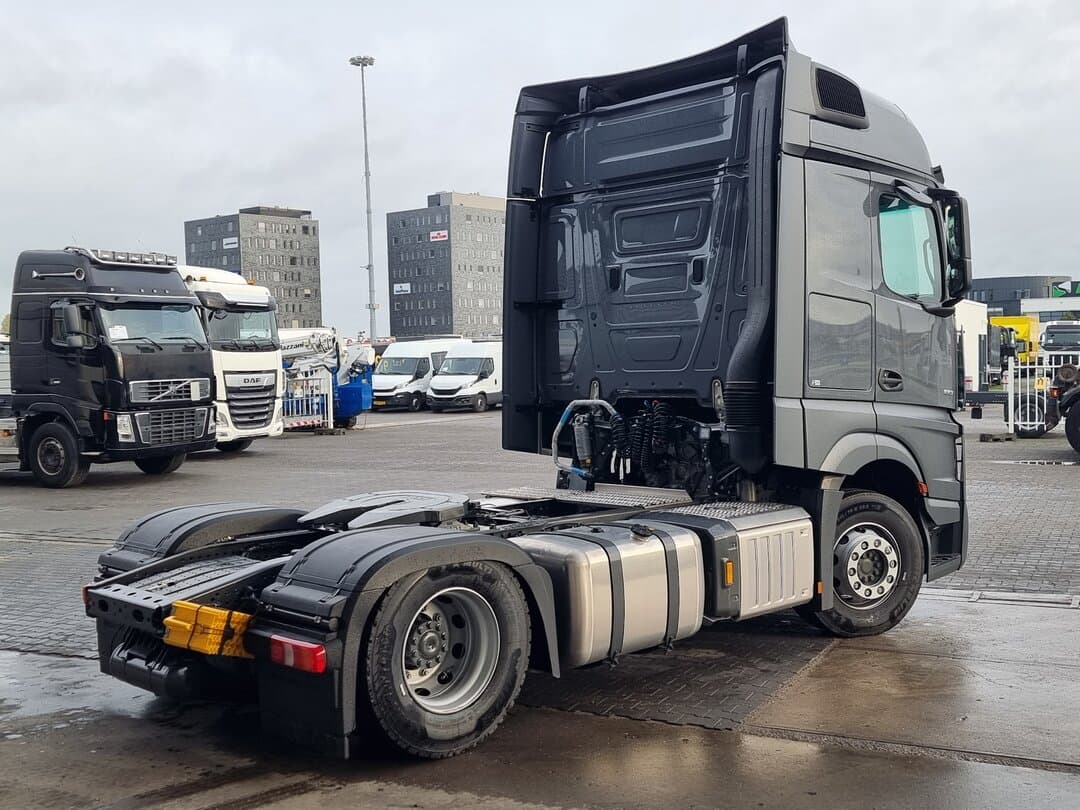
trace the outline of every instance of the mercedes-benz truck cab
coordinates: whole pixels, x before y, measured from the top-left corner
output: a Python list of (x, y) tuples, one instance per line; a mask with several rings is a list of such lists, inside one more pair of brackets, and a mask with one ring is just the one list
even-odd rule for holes
[(457, 345), (450, 350), (430, 384), (427, 399), (429, 409), (436, 412), (451, 408), (469, 408), (477, 412), (482, 412), (502, 402), (502, 342), (500, 338), (489, 340), (477, 340)]
[(201, 315), (212, 351), (217, 397), (217, 449), (223, 452), (241, 452), (257, 438), (280, 436), (283, 432), (282, 399), (284, 388), (281, 347), (276, 322), (276, 302), (268, 289), (247, 281), (239, 274), (214, 268), (183, 266), (179, 269), (188, 288), (199, 300)]
[(83, 482), (91, 463), (132, 461), (147, 474), (166, 474), (178, 469), (188, 453), (214, 447), (215, 425), (212, 358), (198, 310), (199, 302), (188, 290), (176, 268), (176, 258), (163, 254), (108, 251), (70, 247), (63, 250), (22, 252), (17, 261), (13, 288), (8, 391), (0, 390), (3, 441), (0, 445), (0, 462), (15, 462), (48, 487), (68, 487)]
[(468, 342), (459, 337), (447, 338), (408, 340), (400, 339), (386, 348), (375, 370), (373, 378), (373, 409), (394, 408), (406, 408), (411, 411), (419, 411), (424, 407), (432, 378), (441, 366), (449, 351), (459, 344)]

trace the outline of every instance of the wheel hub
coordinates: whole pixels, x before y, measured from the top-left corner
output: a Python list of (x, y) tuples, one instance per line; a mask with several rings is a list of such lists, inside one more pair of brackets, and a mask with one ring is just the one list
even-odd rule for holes
[(43, 440), (38, 447), (37, 453), (39, 466), (48, 474), (53, 475), (58, 474), (62, 469), (66, 459), (66, 455), (62, 444), (56, 438), (50, 437)]
[(500, 643), (498, 622), (491, 606), (481, 594), (469, 588), (450, 588), (436, 594), (417, 612), (403, 646), (401, 658), (406, 688), (414, 701), (426, 710), (439, 714), (448, 714), (463, 710), (480, 698), (494, 674), (498, 658)]
[(876, 524), (860, 524), (848, 530), (838, 540), (834, 552), (835, 570), (834, 583), (841, 598), (852, 607), (859, 609), (870, 609), (886, 599), (896, 589), (901, 571), (901, 559), (897, 542), (885, 528)]

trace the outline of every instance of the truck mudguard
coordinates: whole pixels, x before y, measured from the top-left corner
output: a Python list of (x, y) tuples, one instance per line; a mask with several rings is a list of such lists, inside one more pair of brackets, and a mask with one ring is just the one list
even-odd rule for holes
[(173, 508), (150, 514), (140, 519), (122, 534), (115, 545), (99, 557), (99, 565), (113, 572), (126, 571), (182, 551), (198, 548), (228, 538), (259, 533), (305, 528), (298, 525), (297, 520), (304, 514), (304, 510), (234, 502), (223, 502)]
[(299, 614), (324, 627), (336, 628), (336, 640), (326, 645), (331, 671), (315, 676), (277, 665), (260, 655), (256, 661), (263, 728), (334, 755), (348, 757), (353, 744), (364, 736), (357, 703), (362, 672), (361, 657), (367, 629), (381, 597), (394, 582), (409, 578), (418, 579), (431, 567), (482, 560), (504, 563), (517, 574), (540, 626), (533, 633), (542, 633), (552, 674), (560, 676), (553, 588), (549, 575), (524, 552), (504, 538), (433, 527), (405, 526), (364, 529), (330, 535), (297, 552), (281, 571), (276, 582), (262, 590), (261, 598), (265, 611), (248, 633), (250, 649), (257, 649), (260, 637), (279, 630), (301, 637), (313, 631), (298, 626), (296, 634), (289, 625)]

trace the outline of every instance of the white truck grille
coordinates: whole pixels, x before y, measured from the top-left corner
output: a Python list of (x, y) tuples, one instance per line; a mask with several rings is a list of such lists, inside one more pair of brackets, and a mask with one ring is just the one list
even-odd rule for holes
[(239, 429), (252, 429), (264, 427), (270, 423), (273, 418), (276, 401), (277, 373), (272, 371), (230, 374), (225, 376), (226, 388), (226, 398), (233, 426)]

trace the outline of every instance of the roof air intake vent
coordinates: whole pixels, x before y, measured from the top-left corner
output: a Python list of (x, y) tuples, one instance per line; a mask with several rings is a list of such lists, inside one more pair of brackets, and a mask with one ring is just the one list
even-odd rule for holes
[(867, 127), (866, 112), (860, 89), (854, 82), (837, 73), (818, 67), (815, 72), (817, 102), (820, 109), (819, 117), (837, 123), (860, 128)]

